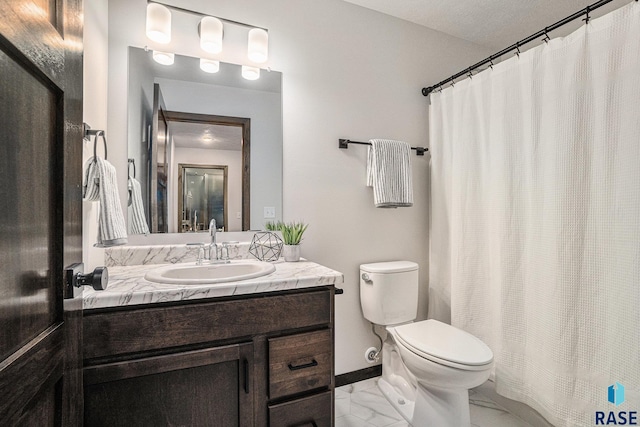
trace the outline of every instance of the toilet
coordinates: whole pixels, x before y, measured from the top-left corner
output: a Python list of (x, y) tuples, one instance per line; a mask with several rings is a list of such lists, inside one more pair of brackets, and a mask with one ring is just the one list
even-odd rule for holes
[(470, 425), (468, 390), (482, 384), (488, 379), (493, 362), (493, 353), (486, 344), (476, 337), (464, 331), (433, 319), (416, 322), (418, 302), (418, 264), (408, 261), (394, 261), (360, 265), (360, 296), (364, 317), (372, 323), (386, 327), (387, 335), (382, 347), (382, 377), (378, 382), (379, 388), (395, 409), (414, 427), (466, 427)]

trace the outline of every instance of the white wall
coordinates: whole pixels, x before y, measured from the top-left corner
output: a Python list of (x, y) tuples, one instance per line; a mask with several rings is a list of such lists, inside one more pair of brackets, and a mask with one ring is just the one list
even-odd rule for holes
[[(128, 149), (128, 158), (133, 159), (135, 166), (135, 177), (141, 184), (141, 196), (143, 208), (148, 222), (150, 217), (149, 212), (149, 192), (148, 179), (144, 179), (149, 175), (148, 147), (153, 113), (154, 89), (154, 79), (146, 57), (130, 53), (128, 59), (130, 63), (128, 75), (128, 99), (127, 103), (128, 115), (128, 129), (127, 133)], [(127, 222), (130, 231), (131, 223), (129, 219), (133, 216), (132, 205), (127, 208)], [(130, 174), (134, 173), (134, 169), (132, 165)]]
[[(108, 37), (108, 24), (104, 18), (108, 12), (108, 0), (93, 0), (84, 2), (84, 33), (83, 37), (84, 45), (83, 82), (84, 93), (83, 104), (83, 121), (88, 124), (94, 129), (107, 129), (107, 107)], [(85, 271), (91, 271), (97, 266), (104, 265), (104, 250), (93, 247), (97, 239), (98, 202), (83, 202), (83, 262), (85, 266)], [(83, 146), (83, 165), (93, 154), (93, 141), (89, 142), (84, 141)], [(99, 146), (98, 155), (103, 156), (102, 146)]]
[[(428, 145), (427, 100), (419, 93), (422, 87), (438, 81), (492, 53), (474, 44), (338, 0), (217, 0), (173, 0), (172, 4), (268, 28), (270, 36), (270, 67), (283, 73), (283, 156), (284, 164), (283, 207), (285, 220), (304, 220), (310, 224), (303, 243), (302, 255), (345, 274), (344, 295), (336, 297), (336, 373), (340, 374), (367, 367), (363, 354), (367, 347), (378, 344), (362, 316), (359, 301), (358, 266), (362, 263), (389, 260), (407, 259), (420, 263), (420, 317), (426, 316), (428, 264), (428, 156), (414, 158), (415, 205), (411, 208), (391, 209), (374, 209), (370, 189), (365, 187), (366, 147), (354, 146), (344, 151), (337, 148), (338, 138), (361, 140), (377, 137), (405, 140), (414, 145)], [(127, 46), (154, 46), (144, 35), (145, 0), (110, 0), (109, 5), (109, 99), (108, 112), (109, 158), (119, 167), (122, 192), (126, 188), (127, 124)], [(198, 54), (196, 27), (190, 24), (189, 32), (179, 31), (186, 19), (174, 13), (173, 41), (167, 49), (194, 56)], [(225, 53), (225, 60), (238, 63), (244, 52)], [(89, 103), (99, 101), (91, 94)], [(86, 46), (87, 53), (94, 47)]]

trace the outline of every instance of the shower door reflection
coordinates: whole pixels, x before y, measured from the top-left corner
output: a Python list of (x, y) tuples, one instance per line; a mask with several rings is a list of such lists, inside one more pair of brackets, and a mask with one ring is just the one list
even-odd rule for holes
[(208, 231), (210, 219), (215, 219), (218, 231), (227, 231), (227, 172), (228, 166), (179, 164), (178, 183), (179, 196), (178, 203), (179, 232), (187, 232)]

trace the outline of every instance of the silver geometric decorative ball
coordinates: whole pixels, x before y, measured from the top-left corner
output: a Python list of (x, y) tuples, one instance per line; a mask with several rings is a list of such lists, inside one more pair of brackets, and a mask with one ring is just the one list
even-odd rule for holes
[(259, 260), (262, 261), (275, 261), (279, 259), (281, 251), (282, 251), (283, 243), (280, 237), (276, 234), (272, 232), (256, 232), (249, 247), (249, 253)]

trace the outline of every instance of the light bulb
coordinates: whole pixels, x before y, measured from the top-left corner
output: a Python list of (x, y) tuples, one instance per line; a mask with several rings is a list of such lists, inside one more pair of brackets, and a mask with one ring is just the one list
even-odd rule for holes
[(256, 63), (262, 63), (267, 61), (268, 57), (268, 34), (266, 30), (258, 28), (254, 28), (249, 31), (248, 38), (248, 58), (252, 61)]
[(200, 34), (200, 46), (204, 51), (215, 54), (221, 52), (222, 48), (223, 28), (223, 22), (214, 17), (206, 16), (200, 22), (199, 28)]
[(159, 63), (163, 65), (172, 65), (174, 62), (174, 56), (176, 56), (172, 53), (157, 51), (154, 50), (152, 54), (154, 60)]
[(242, 66), (242, 77), (248, 80), (255, 80), (259, 79), (260, 75), (260, 69), (256, 67), (246, 66)]
[(162, 5), (155, 3), (150, 3), (147, 5), (146, 26), (146, 34), (148, 38), (162, 44), (168, 44), (171, 40), (171, 13), (169, 9)]
[(220, 61), (202, 58), (200, 60), (200, 67), (202, 71), (209, 73), (216, 73), (219, 71), (220, 67)]

